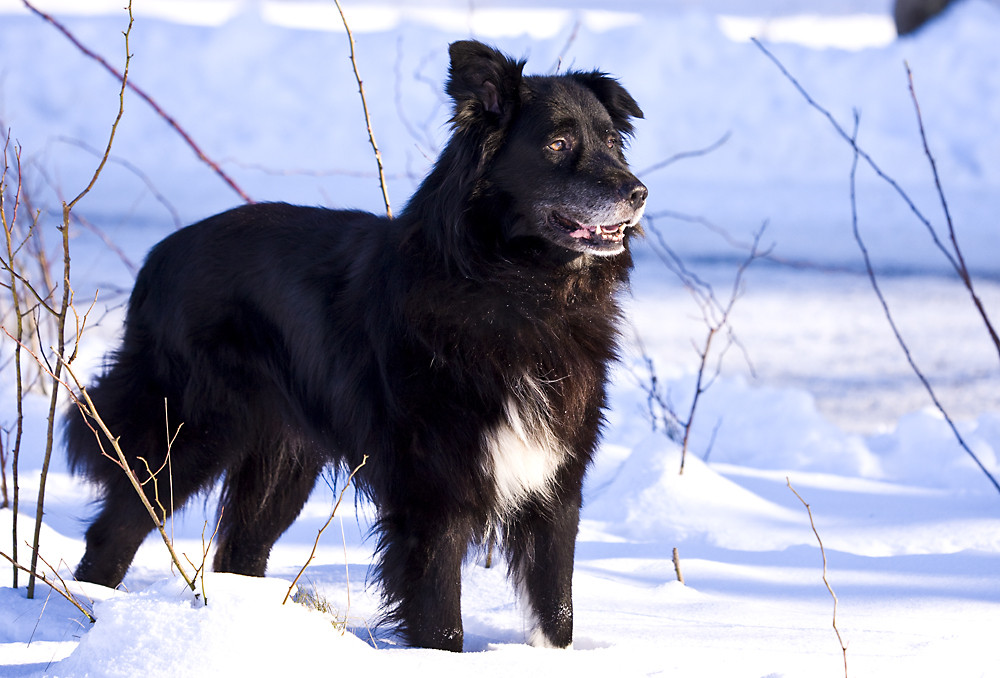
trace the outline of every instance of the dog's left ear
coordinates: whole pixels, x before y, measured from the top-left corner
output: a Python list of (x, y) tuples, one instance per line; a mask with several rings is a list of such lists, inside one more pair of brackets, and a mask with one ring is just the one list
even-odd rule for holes
[(594, 93), (607, 110), (617, 130), (625, 135), (630, 135), (635, 131), (630, 119), (644, 117), (642, 112), (637, 103), (621, 84), (615, 79), (600, 71), (580, 72), (569, 74)]
[(519, 90), (525, 62), (514, 60), (495, 49), (477, 41), (459, 41), (450, 45), (449, 51), (451, 60), (450, 75), (446, 90), (454, 101), (454, 114), (451, 122), (457, 127), (467, 127), (484, 123), (491, 128), (500, 128), (508, 123), (519, 105)]

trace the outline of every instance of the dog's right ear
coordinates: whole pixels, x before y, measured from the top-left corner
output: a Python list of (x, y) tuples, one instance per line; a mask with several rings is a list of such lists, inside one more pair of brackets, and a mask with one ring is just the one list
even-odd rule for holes
[(509, 122), (519, 105), (519, 90), (525, 61), (516, 61), (495, 49), (477, 41), (460, 41), (451, 44), (449, 50), (451, 60), (450, 75), (446, 90), (454, 102), (453, 125), (457, 128), (468, 128), (484, 125), (490, 130), (503, 127)]

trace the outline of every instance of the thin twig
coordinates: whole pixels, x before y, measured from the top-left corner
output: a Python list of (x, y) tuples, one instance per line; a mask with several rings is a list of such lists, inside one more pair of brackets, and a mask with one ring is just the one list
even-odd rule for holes
[(677, 153), (644, 169), (635, 174), (641, 177), (664, 168), (681, 160), (707, 155), (724, 145), (731, 138), (731, 132), (729, 130), (717, 140), (705, 148), (689, 151), (685, 151)]
[(362, 79), (360, 75), (356, 58), (354, 38), (339, 0), (334, 1), (339, 12), (349, 40), (350, 50), (350, 58), (358, 85), (370, 143), (373, 149), (378, 169), (379, 179), (385, 205), (387, 218), (393, 219), (381, 154), (375, 139)]
[(202, 601), (205, 606), (209, 605), (205, 585), (205, 580), (204, 573), (207, 563), (207, 556), (219, 532), (224, 511), (224, 507), (220, 507), (219, 514), (215, 528), (207, 543), (205, 540), (205, 531), (208, 526), (208, 521), (204, 522), (201, 535), (202, 547), (202, 556), (200, 564), (196, 565), (185, 552), (184, 557), (194, 570), (193, 578), (198, 579), (200, 575)]
[[(129, 465), (118, 438), (110, 430), (101, 417), (89, 394), (76, 375), (70, 365), (66, 364), (65, 368), (79, 391), (79, 398), (74, 394), (72, 388), (65, 382), (61, 382), (70, 394), (85, 420), (97, 439), (103, 455), (117, 464), (123, 471), (153, 522), (157, 530), (181, 576), (192, 591), (196, 588), (194, 577), (189, 577), (182, 566), (171, 539), (165, 530), (165, 523), (157, 514), (155, 509), (146, 495), (136, 474)], [(102, 439), (108, 441), (112, 448), (114, 456), (105, 450)], [(91, 420), (96, 425), (96, 429), (90, 424)]]
[(6, 473), (7, 457), (7, 446), (9, 445), (10, 433), (9, 429), (3, 428), (0, 432), (0, 509), (6, 509), (9, 505), (9, 497)]
[[(110, 156), (107, 161), (120, 165), (140, 180), (145, 185), (156, 201), (160, 203), (169, 214), (176, 228), (183, 226), (183, 222), (175, 207), (157, 187), (153, 180), (135, 164), (124, 158)], [(63, 136), (55, 137), (55, 140), (78, 148), (97, 157), (102, 153), (80, 140)], [(109, 239), (104, 234), (99, 234), (106, 244), (111, 244)], [(93, 230), (97, 227), (87, 226)]]
[[(165, 112), (157, 102), (141, 88), (129, 81), (127, 87), (142, 99), (171, 127), (175, 130), (201, 161), (211, 169), (234, 191), (247, 203), (254, 202), (214, 161), (207, 156), (191, 137), (172, 116)], [(22, 0), (23, 4), (31, 11), (52, 25), (68, 39), (84, 54), (99, 63), (118, 80), (124, 80), (123, 75), (102, 57), (86, 47), (63, 25), (50, 15), (34, 7), (29, 0)]]
[(975, 306), (986, 327), (996, 349), (1000, 354), (1000, 337), (992, 324), (983, 304), (974, 288), (974, 284), (957, 239), (956, 233), (947, 200), (943, 190), (935, 159), (929, 148), (921, 111), (914, 87), (913, 75), (908, 63), (905, 63), (909, 90), (916, 114), (921, 139), (925, 155), (931, 168), (935, 183), (936, 189), (946, 221), (949, 237), (955, 256), (956, 271), (968, 291)]
[[(735, 237), (724, 228), (701, 216), (692, 215), (672, 210), (661, 210), (653, 213), (647, 212), (644, 216), (647, 225), (654, 225), (659, 219), (669, 219), (688, 224), (694, 224), (700, 226), (717, 235), (728, 245), (734, 249), (747, 252), (752, 248), (750, 244)], [(776, 255), (772, 249), (760, 256), (764, 260), (777, 265), (796, 269), (809, 270), (832, 273), (858, 273), (860, 269), (848, 265), (824, 263), (805, 259), (791, 258)], [(662, 240), (662, 236), (657, 232), (657, 238)]]
[(788, 477), (786, 477), (786, 482), (788, 487), (805, 507), (807, 511), (812, 530), (818, 542), (821, 553), (823, 564), (822, 579), (833, 600), (833, 615), (832, 625), (836, 635), (843, 654), (844, 674), (845, 678), (848, 676), (847, 647), (843, 641), (841, 634), (837, 626), (837, 617), (838, 599), (827, 577), (827, 560), (824, 547), (814, 521), (810, 506), (792, 486)]
[(19, 147), (15, 148), (14, 154), (17, 170), (17, 188), (15, 192), (13, 205), (9, 213), (6, 209), (5, 193), (8, 168), (9, 170), (7, 151), (10, 140), (10, 133), (8, 130), (3, 151), (3, 174), (0, 178), (0, 220), (4, 229), (7, 257), (5, 264), (10, 274), (10, 290), (16, 325), (16, 342), (14, 350), (16, 405), (15, 440), (10, 452), (13, 490), (12, 502), (12, 561), (14, 565), (12, 573), (12, 583), (15, 589), (18, 585), (19, 573), (16, 561), (18, 556), (18, 543), (17, 526), (20, 507), (19, 500), (19, 460), (24, 421), (23, 406), (24, 386), (20, 343), (24, 336), (24, 315), (17, 289), (17, 276), (14, 266), (15, 249), (13, 245), (13, 231), (17, 218), (17, 211), (20, 204), (22, 181), (20, 156), (21, 152)]
[(635, 374), (639, 386), (646, 395), (647, 412), (654, 433), (661, 428), (664, 434), (672, 441), (680, 443), (682, 437), (683, 425), (670, 400), (669, 392), (665, 393), (660, 383), (653, 357), (649, 355), (640, 335), (636, 332), (635, 339), (640, 351), (646, 371), (646, 375)]
[(910, 197), (894, 179), (886, 174), (865, 151), (857, 146), (855, 141), (836, 120), (831, 113), (812, 98), (804, 88), (789, 72), (780, 61), (755, 38), (751, 38), (752, 42), (772, 61), (808, 103), (812, 107), (824, 116), (830, 123), (838, 134), (848, 143), (879, 177), (895, 189), (897, 193), (926, 228), (935, 243), (954, 267), (956, 263), (951, 255), (943, 246), (939, 239), (935, 230), (930, 222), (917, 207)]
[(96, 621), (95, 617), (78, 602), (68, 591), (61, 590), (51, 581), (46, 578), (44, 574), (35, 572), (24, 566), (19, 564), (10, 556), (0, 551), (0, 556), (9, 562), (16, 569), (24, 572), (28, 574), (32, 577), (40, 580), (58, 594), (62, 596), (84, 614), (92, 624)]
[(578, 17), (574, 23), (566, 42), (559, 53), (555, 62), (550, 70), (550, 74), (555, 75), (561, 70), (565, 56), (569, 51), (578, 36), (583, 21)]
[(105, 231), (77, 213), (70, 214), (74, 222), (98, 237), (110, 251), (117, 255), (119, 259), (134, 279), (137, 274), (138, 267), (125, 252)]
[(350, 578), (348, 556), (345, 532), (343, 518), (341, 517), (339, 521), (341, 530), (343, 551), (345, 572), (346, 606), (344, 614), (345, 622), (350, 614), (351, 604), (351, 595)]
[[(760, 250), (760, 241), (767, 224), (765, 223), (755, 234), (747, 256), (738, 267), (728, 302), (724, 305), (716, 296), (712, 286), (688, 269), (677, 253), (668, 244), (659, 231), (649, 224), (649, 229), (658, 240), (659, 246), (654, 245), (653, 250), (665, 265), (677, 276), (692, 295), (700, 307), (708, 331), (702, 347), (695, 346), (695, 351), (699, 358), (695, 387), (687, 415), (684, 419), (674, 411), (667, 398), (660, 390), (652, 358), (647, 355), (640, 339), (640, 345), (649, 375), (649, 385), (640, 381), (640, 385), (647, 394), (647, 406), (655, 432), (658, 422), (662, 422), (666, 434), (681, 445), (681, 461), (679, 473), (683, 474), (696, 412), (701, 397), (721, 374), (722, 362), (729, 349), (735, 345), (741, 350), (752, 374), (754, 369), (745, 346), (739, 341), (729, 323), (729, 316), (736, 302), (743, 295), (743, 277), (748, 267), (757, 259), (766, 258), (771, 250)], [(725, 330), (727, 343), (716, 355), (714, 371), (708, 372), (709, 357), (712, 353), (716, 335)]]
[(366, 463), (369, 455), (364, 455), (360, 464), (352, 470), (347, 479), (327, 520), (319, 530), (311, 550), (309, 557), (291, 583), (281, 604), (285, 604), (291, 596), (293, 591), (302, 575), (314, 559), (321, 537), (334, 518), (344, 496), (355, 476)]

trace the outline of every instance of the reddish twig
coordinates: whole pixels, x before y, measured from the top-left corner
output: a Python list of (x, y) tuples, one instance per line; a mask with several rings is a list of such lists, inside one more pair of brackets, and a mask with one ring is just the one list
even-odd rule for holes
[[(142, 99), (171, 127), (178, 133), (200, 160), (210, 168), (233, 190), (247, 203), (254, 202), (212, 159), (208, 157), (191, 137), (172, 116), (167, 113), (154, 99), (138, 86), (128, 80), (127, 87)], [(118, 80), (123, 80), (123, 75), (102, 57), (85, 46), (62, 24), (50, 15), (34, 7), (29, 0), (22, 0), (23, 4), (32, 12), (49, 23), (58, 30), (84, 54), (99, 63)]]

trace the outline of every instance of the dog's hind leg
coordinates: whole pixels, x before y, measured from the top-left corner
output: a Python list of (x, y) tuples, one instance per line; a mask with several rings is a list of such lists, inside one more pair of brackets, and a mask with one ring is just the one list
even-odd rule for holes
[(74, 573), (76, 579), (112, 587), (117, 586), (123, 579), (139, 547), (148, 533), (154, 529), (155, 524), (132, 486), (123, 483), (119, 487), (105, 488), (106, 494), (101, 511), (86, 533), (86, 550)]
[(535, 504), (528, 504), (505, 528), (505, 545), (510, 561), (510, 573), (513, 580), (519, 587), (528, 622), (529, 642), (536, 647), (566, 648), (572, 645), (573, 630), (572, 580), (576, 537), (578, 528), (580, 502), (578, 497), (550, 503), (543, 508)]
[[(217, 476), (210, 454), (204, 454), (205, 446), (192, 429), (183, 429), (173, 442), (168, 465), (163, 400), (147, 392), (124, 388), (114, 382), (121, 374), (113, 374), (90, 392), (98, 411), (115, 436), (131, 470), (153, 508), (157, 520), (165, 520), (176, 509), (180, 509), (190, 497), (211, 483)], [(101, 487), (102, 508), (86, 534), (86, 551), (75, 571), (76, 579), (114, 587), (120, 583), (144, 538), (155, 528), (155, 522), (123, 468), (114, 460), (117, 454), (106, 440), (103, 453), (97, 436), (80, 415), (74, 414), (67, 421), (66, 434), (72, 465)]]
[(295, 443), (281, 443), (265, 450), (259, 448), (240, 460), (239, 464), (227, 471), (220, 508), (219, 541), (214, 563), (214, 570), (253, 576), (264, 576), (270, 551), (275, 542), (295, 520), (307, 500), (324, 465), (312, 451)]

